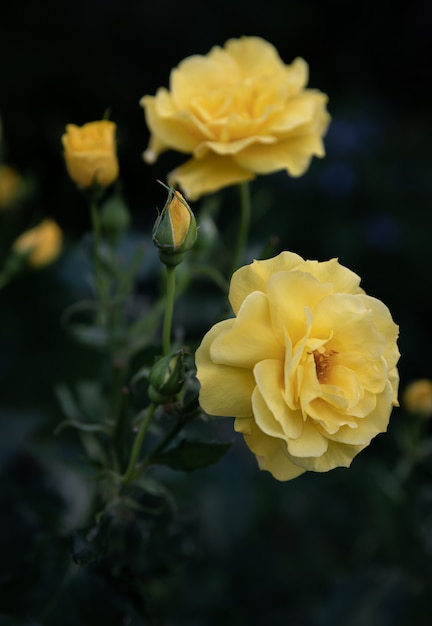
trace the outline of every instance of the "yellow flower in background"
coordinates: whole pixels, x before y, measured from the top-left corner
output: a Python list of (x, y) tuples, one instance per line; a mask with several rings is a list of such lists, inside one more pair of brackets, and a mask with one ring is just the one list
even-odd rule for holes
[(17, 196), (19, 189), (22, 183), (22, 178), (15, 169), (7, 165), (0, 165), (0, 209), (2, 209), (10, 207)]
[(402, 398), (404, 408), (409, 412), (420, 416), (424, 418), (428, 418), (432, 416), (432, 380), (426, 379), (420, 379), (412, 382), (405, 388)]
[(179, 185), (191, 200), (233, 184), (253, 179), (256, 175), (285, 170), (292, 176), (300, 176), (306, 171), (313, 156), (323, 157), (325, 153), (322, 139), (331, 118), (326, 110), (327, 96), (315, 89), (307, 89), (308, 65), (303, 59), (297, 58), (289, 65), (285, 65), (272, 45), (259, 37), (245, 37), (227, 41), (223, 48), (215, 47), (205, 56), (197, 55), (186, 58), (170, 74), (170, 90), (161, 87), (154, 96), (146, 95), (141, 100), (151, 137), (143, 159), (152, 164), (164, 150), (171, 149), (192, 155), (191, 159), (170, 173), (170, 182)]
[(241, 267), (232, 277), (229, 296), (235, 317), (217, 323), (205, 336), (196, 354), (197, 376), (201, 384), (200, 405), (209, 414), (236, 417), (235, 429), (243, 434), (248, 447), (256, 454), (259, 466), (280, 480), (289, 480), (308, 470), (323, 472), (339, 466), (347, 467), (358, 453), (368, 445), (373, 437), (386, 430), (392, 407), (397, 404), (398, 374), (396, 366), (400, 355), (397, 346), (398, 329), (385, 304), (365, 294), (359, 285), (359, 277), (334, 259), (324, 262), (306, 261), (292, 252), (284, 252), (274, 258)]
[(23, 233), (15, 242), (13, 246), (14, 252), (27, 256), (27, 262), (30, 266), (39, 267), (46, 265), (52, 262), (59, 256), (62, 245), (62, 232), (57, 223), (50, 219), (45, 219), (37, 226)]
[(102, 187), (110, 186), (118, 177), (119, 171), (115, 140), (116, 124), (110, 121), (103, 120), (87, 123), (80, 127), (73, 124), (66, 125), (66, 132), (62, 137), (66, 166), (70, 177), (79, 187), (88, 188), (95, 182)]

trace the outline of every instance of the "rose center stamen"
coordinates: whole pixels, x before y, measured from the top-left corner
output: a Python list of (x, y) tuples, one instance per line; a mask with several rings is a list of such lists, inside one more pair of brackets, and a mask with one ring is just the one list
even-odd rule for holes
[(316, 349), (313, 353), (315, 364), (317, 377), (320, 384), (327, 383), (328, 381), (328, 370), (331, 364), (332, 357), (337, 353), (333, 349), (328, 352), (320, 352)]

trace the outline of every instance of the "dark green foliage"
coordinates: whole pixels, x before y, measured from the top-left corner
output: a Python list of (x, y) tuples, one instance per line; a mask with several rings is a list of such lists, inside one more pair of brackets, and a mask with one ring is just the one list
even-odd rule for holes
[(186, 440), (181, 440), (177, 445), (166, 452), (157, 456), (154, 462), (162, 464), (177, 470), (190, 471), (203, 468), (217, 462), (228, 450), (231, 444), (227, 443)]

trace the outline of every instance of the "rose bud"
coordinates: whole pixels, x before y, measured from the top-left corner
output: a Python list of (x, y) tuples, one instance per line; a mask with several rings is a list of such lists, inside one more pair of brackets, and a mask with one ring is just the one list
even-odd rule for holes
[(153, 242), (159, 250), (159, 255), (161, 260), (165, 265), (174, 266), (178, 264), (182, 261), (184, 253), (194, 245), (197, 235), (197, 229), (195, 217), (181, 193), (170, 187), (168, 198), (164, 207), (157, 219), (154, 226), (152, 236)]
[(149, 378), (150, 383), (149, 390), (149, 397), (154, 402), (162, 404), (173, 400), (182, 387), (185, 377), (184, 356), (182, 351), (178, 351), (177, 353), (168, 355), (160, 358), (156, 361), (151, 370)]
[(69, 176), (77, 185), (83, 188), (88, 188), (96, 184), (100, 187), (105, 188), (112, 184), (118, 177), (119, 169), (116, 151), (115, 136), (116, 124), (107, 120), (102, 120), (84, 124), (81, 128), (71, 123), (66, 126), (66, 132), (62, 137), (62, 142), (64, 149), (64, 157)]

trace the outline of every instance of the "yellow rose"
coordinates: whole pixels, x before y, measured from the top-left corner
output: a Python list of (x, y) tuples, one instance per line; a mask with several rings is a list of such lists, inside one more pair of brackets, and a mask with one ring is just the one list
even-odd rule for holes
[(426, 379), (421, 379), (411, 382), (405, 389), (402, 398), (403, 402), (402, 406), (409, 412), (420, 416), (424, 418), (428, 418), (432, 417), (432, 380)]
[(294, 253), (284, 252), (274, 258), (240, 268), (232, 277), (229, 297), (235, 317), (217, 323), (205, 336), (196, 354), (197, 375), (201, 384), (200, 405), (209, 414), (236, 417), (235, 429), (243, 434), (248, 447), (256, 454), (259, 466), (280, 480), (289, 480), (308, 470), (323, 472), (339, 466), (349, 466), (353, 458), (368, 445), (374, 436), (386, 430), (393, 405), (397, 405), (398, 374), (396, 365), (400, 356), (397, 345), (398, 329), (385, 305), (378, 300), (367, 295), (359, 286), (359, 277), (333, 259), (326, 262), (306, 261)]
[(11, 167), (7, 165), (0, 165), (0, 209), (9, 207), (17, 196), (22, 180), (19, 174)]
[(169, 149), (192, 155), (191, 159), (170, 173), (170, 182), (179, 184), (191, 200), (233, 184), (253, 179), (256, 175), (285, 170), (292, 176), (299, 176), (306, 171), (313, 155), (321, 157), (325, 154), (322, 139), (331, 118), (326, 110), (327, 96), (316, 89), (305, 89), (308, 79), (308, 65), (302, 58), (296, 58), (291, 65), (285, 65), (272, 45), (259, 37), (245, 37), (227, 41), (224, 48), (215, 47), (205, 56), (196, 55), (185, 59), (170, 74), (170, 90), (160, 88), (154, 96), (145, 95), (141, 101), (152, 137), (143, 158), (150, 163), (154, 162), (162, 151)]
[(23, 233), (15, 242), (12, 249), (18, 254), (27, 255), (27, 260), (28, 264), (34, 267), (38, 267), (46, 265), (54, 261), (60, 253), (62, 245), (62, 232), (58, 225), (51, 219), (45, 219), (37, 226)]
[(81, 187), (88, 188), (95, 182), (102, 187), (106, 187), (112, 184), (118, 177), (119, 169), (116, 151), (115, 135), (116, 127), (115, 123), (105, 120), (87, 123), (81, 127), (71, 124), (66, 125), (66, 132), (62, 137), (62, 142), (64, 149), (64, 157), (69, 175), (74, 182)]

